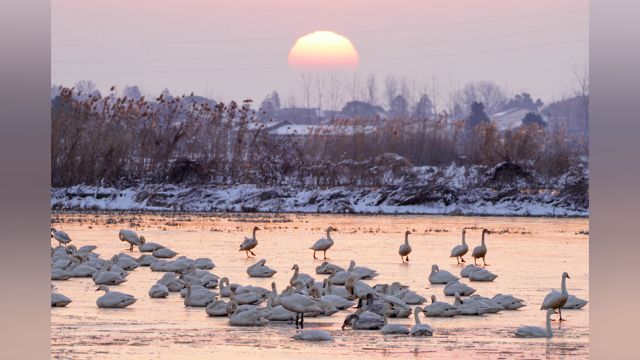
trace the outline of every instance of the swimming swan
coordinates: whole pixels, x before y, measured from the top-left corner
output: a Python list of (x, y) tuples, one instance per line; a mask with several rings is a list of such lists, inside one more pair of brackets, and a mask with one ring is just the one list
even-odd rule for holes
[(553, 334), (551, 326), (551, 316), (554, 312), (553, 308), (548, 308), (546, 314), (546, 330), (540, 327), (532, 326), (522, 326), (516, 330), (515, 334), (517, 337), (534, 338), (549, 338), (553, 337)]
[(101, 285), (95, 290), (98, 291), (102, 290), (106, 293), (100, 297), (96, 301), (96, 303), (99, 308), (124, 308), (129, 306), (136, 302), (135, 297), (131, 295), (118, 292), (114, 292), (110, 291), (106, 285)]

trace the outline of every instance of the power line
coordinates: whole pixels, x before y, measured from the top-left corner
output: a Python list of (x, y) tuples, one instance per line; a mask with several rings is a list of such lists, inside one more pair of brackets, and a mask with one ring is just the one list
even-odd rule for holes
[[(361, 61), (361, 63), (374, 63), (397, 62), (441, 57), (467, 55), (498, 52), (547, 47), (575, 44), (587, 41), (589, 39), (579, 39), (577, 40), (530, 45), (479, 50), (474, 51), (454, 52), (398, 58), (370, 60), (368, 61)], [(96, 73), (105, 74), (128, 74), (151, 73), (202, 73), (226, 71), (244, 71), (267, 70), (288, 68), (288, 66), (282, 65), (267, 65), (269, 66), (249, 67), (238, 67), (205, 69), (163, 70), (137, 71), (130, 71), (126, 72), (118, 71), (96, 72), (71, 72), (51, 73), (57, 76), (91, 75)]]
[[(386, 48), (396, 48), (410, 46), (417, 46), (441, 43), (460, 42), (470, 40), (491, 39), (551, 32), (572, 29), (582, 29), (588, 26), (584, 23), (583, 25), (558, 27), (554, 28), (548, 28), (531, 31), (514, 32), (506, 34), (496, 34), (477, 36), (448, 39), (442, 39), (426, 41), (418, 41), (401, 44), (399, 47), (397, 43), (383, 46)], [(161, 57), (156, 57), (141, 59), (101, 59), (101, 61), (52, 61), (52, 64), (75, 64), (124, 62), (131, 63), (163, 63), (175, 61), (202, 61), (225, 58), (246, 57), (258, 57), (268, 55), (264, 53), (251, 53), (253, 54), (231, 55), (221, 55), (198, 57), (177, 57), (173, 58)], [(357, 47), (357, 50), (365, 50), (381, 47), (370, 45), (372, 46)]]

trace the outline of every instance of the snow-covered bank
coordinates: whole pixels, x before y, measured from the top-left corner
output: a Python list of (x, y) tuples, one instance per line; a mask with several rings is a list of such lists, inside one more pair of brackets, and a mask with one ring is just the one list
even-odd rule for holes
[(374, 189), (351, 189), (344, 187), (310, 190), (281, 187), (259, 188), (253, 185), (240, 185), (228, 187), (210, 186), (181, 187), (170, 185), (147, 185), (124, 189), (79, 186), (52, 189), (51, 203), (52, 209), (77, 210), (124, 210), (218, 212), (295, 212), (318, 213), (422, 214), (479, 215), (526, 216), (588, 216), (588, 208), (577, 205), (568, 195), (561, 196), (557, 190), (539, 191), (532, 193), (513, 189), (498, 191), (487, 189), (473, 189), (460, 194), (449, 189), (435, 189), (413, 185), (402, 187), (389, 187)]

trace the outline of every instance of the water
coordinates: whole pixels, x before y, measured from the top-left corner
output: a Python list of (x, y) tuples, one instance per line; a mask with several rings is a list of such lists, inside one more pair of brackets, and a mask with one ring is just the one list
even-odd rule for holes
[[(436, 293), (439, 300), (454, 301), (442, 293), (443, 285), (429, 285), (428, 276), (432, 263), (457, 275), (462, 267), (449, 257), (450, 249), (460, 241), (462, 227), (487, 228), (496, 233), (487, 235), (487, 264), (499, 278), (489, 283), (470, 283), (480, 295), (491, 297), (496, 293), (512, 294), (525, 300), (528, 305), (522, 309), (477, 317), (433, 318), (422, 319), (432, 325), (435, 333), (432, 338), (414, 338), (407, 336), (384, 336), (376, 331), (341, 331), (340, 326), (348, 312), (340, 312), (330, 317), (305, 319), (305, 329), (321, 328), (331, 332), (336, 341), (329, 343), (310, 343), (291, 340), (297, 330), (286, 323), (274, 323), (262, 328), (229, 327), (227, 318), (208, 318), (203, 308), (186, 308), (180, 295), (172, 292), (167, 299), (150, 299), (146, 291), (164, 274), (140, 267), (130, 274), (127, 282), (111, 289), (135, 295), (139, 300), (128, 309), (98, 309), (94, 302), (100, 294), (90, 278), (54, 282), (59, 291), (74, 300), (67, 308), (51, 308), (51, 349), (53, 358), (161, 359), (236, 358), (276, 359), (285, 357), (323, 359), (341, 359), (401, 357), (460, 358), (565, 358), (588, 357), (589, 305), (581, 310), (567, 310), (562, 314), (568, 321), (553, 325), (556, 336), (552, 339), (518, 339), (512, 334), (519, 325), (544, 326), (544, 311), (539, 310), (541, 301), (551, 288), (559, 289), (562, 271), (567, 271), (571, 277), (567, 282), (569, 293), (588, 300), (588, 219), (570, 219), (493, 217), (288, 215), (185, 215), (53, 214), (53, 225), (70, 233), (76, 246), (95, 244), (103, 259), (119, 252), (128, 252), (116, 236), (120, 228), (134, 228), (149, 241), (160, 243), (188, 257), (211, 257), (217, 266), (212, 270), (219, 277), (226, 276), (233, 282), (269, 287), (273, 280), (281, 291), (288, 284), (294, 263), (299, 264), (302, 271), (322, 280), (325, 275), (315, 275), (315, 268), (322, 260), (313, 260), (309, 246), (322, 235), (329, 224), (340, 230), (332, 235), (336, 243), (328, 253), (331, 262), (347, 268), (350, 259), (379, 271), (380, 277), (369, 281), (370, 285), (399, 281), (426, 297)], [(259, 226), (257, 256), (279, 272), (271, 279), (248, 278), (245, 267), (255, 263), (237, 250), (242, 239), (255, 225)], [(413, 249), (409, 264), (402, 264), (397, 251), (406, 229), (415, 232), (409, 239)], [(471, 249), (480, 243), (480, 229), (467, 230), (467, 241)], [(389, 321), (413, 325), (412, 315), (409, 319), (393, 319)]]

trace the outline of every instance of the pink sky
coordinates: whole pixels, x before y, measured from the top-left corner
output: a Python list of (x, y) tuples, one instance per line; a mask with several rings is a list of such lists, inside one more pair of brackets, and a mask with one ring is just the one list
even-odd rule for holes
[(525, 90), (548, 101), (570, 93), (574, 67), (588, 65), (588, 0), (545, 1), (471, 0), (326, 1), (281, 0), (277, 1), (207, 1), (185, 0), (178, 1), (116, 0), (107, 1), (57, 0), (52, 2), (52, 83), (69, 85), (80, 79), (92, 79), (104, 90), (112, 85), (138, 84), (148, 94), (157, 94), (166, 86), (174, 93), (196, 93), (224, 100), (250, 97), (260, 101), (269, 90), (278, 89), (284, 98), (299, 91), (299, 74), (287, 66), (287, 54), (298, 36), (320, 29), (332, 30), (349, 38), (359, 52), (361, 63), (357, 71), (363, 76), (375, 74), (381, 83), (387, 74), (403, 76), (422, 87), (430, 82), (435, 73), (442, 92), (473, 80), (492, 80), (513, 92)]

